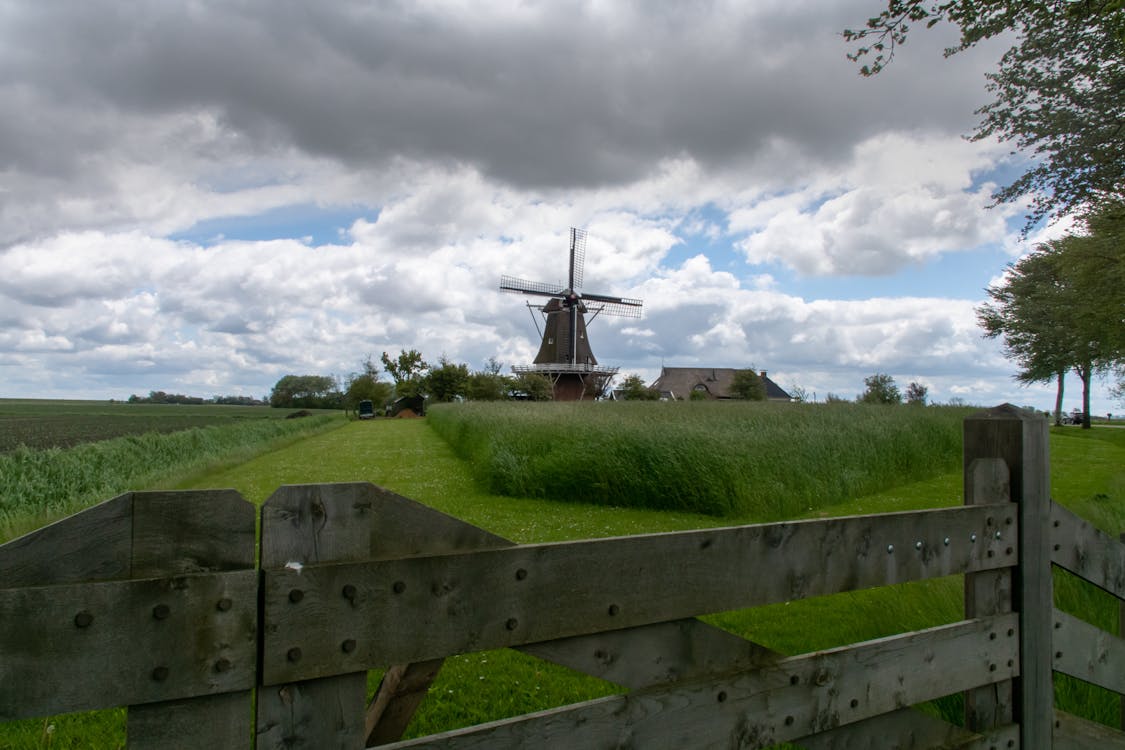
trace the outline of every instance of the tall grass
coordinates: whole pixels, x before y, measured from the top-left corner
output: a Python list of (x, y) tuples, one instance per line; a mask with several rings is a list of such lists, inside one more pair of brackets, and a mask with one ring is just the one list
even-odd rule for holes
[(443, 404), (430, 409), (428, 421), (460, 457), (472, 462), (477, 480), (496, 494), (768, 520), (785, 518), (958, 468), (960, 463), (962, 419), (972, 410), (946, 407), (909, 408), (848, 404), (802, 405), (798, 404), (687, 402)]
[(302, 438), (344, 423), (338, 415), (323, 415), (294, 420), (264, 419), (164, 433), (152, 432), (79, 445), (72, 448), (31, 449), (22, 447), (0, 456), (0, 541), (38, 526), (45, 520), (60, 517), (124, 491), (149, 487), (162, 481), (210, 466), (246, 459), (266, 446)]

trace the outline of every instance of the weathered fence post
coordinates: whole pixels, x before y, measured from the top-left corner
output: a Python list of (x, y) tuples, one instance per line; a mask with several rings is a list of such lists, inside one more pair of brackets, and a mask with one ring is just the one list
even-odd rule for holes
[[(1012, 570), (966, 575), (966, 617), (975, 617), (1000, 612), (1009, 607), (1020, 614), (1019, 640), (1020, 676), (1011, 682), (1011, 704), (1003, 687), (990, 694), (988, 688), (971, 691), (966, 697), (966, 719), (972, 729), (980, 729), (1013, 719), (1019, 723), (1022, 749), (1050, 748), (1054, 715), (1051, 640), (1053, 597), (1048, 525), (1050, 512), (1048, 426), (1044, 418), (1007, 404), (971, 415), (964, 422), (964, 488), (966, 505), (1002, 501), (1005, 494), (1018, 506), (1018, 566)], [(999, 522), (990, 531), (1000, 539), (1012, 531)], [(1002, 459), (1006, 473), (994, 459)], [(1009, 491), (1004, 493), (1005, 473)]]

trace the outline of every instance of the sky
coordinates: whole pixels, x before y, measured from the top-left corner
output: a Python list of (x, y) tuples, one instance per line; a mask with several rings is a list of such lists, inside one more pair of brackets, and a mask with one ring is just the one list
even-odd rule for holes
[[(945, 59), (953, 28), (914, 34), (884, 73), (862, 79), (839, 32), (878, 12), (882, 0), (760, 0), (455, 2), (451, 0), (218, 1), (0, 0), (0, 397), (121, 399), (155, 390), (192, 395), (265, 395), (284, 374), (350, 375), (368, 358), (409, 349), (481, 370), (491, 357), (508, 367), (532, 362), (540, 340), (525, 297), (498, 291), (501, 274), (550, 283), (566, 280), (569, 227), (588, 230), (584, 291), (643, 299), (641, 319), (598, 316), (589, 328), (598, 362), (653, 381), (663, 366), (754, 367), (785, 388), (852, 399), (875, 372), (927, 386), (930, 401), (1053, 406), (1054, 385), (1022, 387), (999, 342), (983, 338), (974, 311), (1010, 262), (1069, 227), (1065, 219), (1022, 240), (1023, 206), (991, 207), (991, 191), (1019, 174), (1024, 163), (1009, 143), (968, 141), (1004, 39)], [(1094, 384), (1092, 412), (1123, 410), (1104, 382)], [(1080, 383), (1069, 377), (1065, 409), (1080, 406)]]

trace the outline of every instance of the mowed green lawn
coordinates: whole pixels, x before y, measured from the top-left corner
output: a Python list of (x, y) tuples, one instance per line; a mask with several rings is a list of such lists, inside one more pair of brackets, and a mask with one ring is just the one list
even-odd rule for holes
[[(252, 502), (261, 503), (281, 484), (367, 480), (520, 543), (612, 536), (727, 525), (744, 521), (693, 514), (607, 507), (490, 495), (473, 483), (472, 470), (421, 420), (377, 420), (350, 424), (260, 456), (242, 464), (176, 483), (178, 489), (232, 487)], [(959, 620), (962, 616), (960, 578), (948, 579), (722, 614), (707, 620), (782, 652), (798, 653)], [(408, 734), (414, 736), (582, 700), (618, 691), (616, 687), (507, 650), (458, 656), (448, 660)], [(1073, 428), (1052, 433), (1053, 497), (1115, 534), (1125, 530), (1125, 430), (1101, 429), (1085, 432)], [(123, 740), (121, 710), (0, 726), (0, 747), (111, 747)], [(882, 512), (960, 504), (961, 478), (958, 471), (814, 512), (816, 516)], [(1074, 601), (1067, 607), (1106, 627), (1117, 611), (1115, 600), (1066, 582), (1059, 588)], [(1088, 713), (1109, 723), (1118, 720), (1115, 698), (1070, 683), (1061, 685), (1061, 700), (1095, 707)], [(960, 710), (955, 696), (936, 708), (952, 717)], [(369, 685), (373, 691), (379, 675), (372, 673)]]

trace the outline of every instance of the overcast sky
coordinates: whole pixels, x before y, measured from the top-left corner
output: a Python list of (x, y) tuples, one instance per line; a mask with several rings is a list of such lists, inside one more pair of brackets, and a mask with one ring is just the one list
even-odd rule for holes
[[(584, 290), (644, 299), (642, 319), (598, 317), (589, 328), (598, 361), (653, 380), (662, 366), (756, 367), (783, 386), (853, 399), (873, 372), (927, 385), (932, 400), (1052, 406), (1053, 387), (1021, 388), (998, 343), (983, 339), (973, 311), (1006, 265), (1030, 248), (1019, 241), (1020, 207), (989, 208), (991, 189), (1019, 172), (1009, 145), (965, 141), (987, 96), (984, 76), (1005, 48), (1002, 41), (944, 60), (952, 29), (914, 36), (883, 75), (861, 79), (838, 32), (877, 12), (883, 0), (789, 0), (654, 2), (215, 1), (0, 1), (0, 397), (117, 398), (159, 390), (197, 395), (265, 395), (284, 374), (349, 374), (368, 356), (416, 347), (431, 363), (443, 355), (478, 370), (492, 356), (506, 366), (530, 363), (540, 342), (523, 297), (497, 291), (501, 273), (547, 282), (566, 279), (568, 227), (589, 230)], [(1120, 409), (1098, 385), (1093, 411)], [(1066, 407), (1080, 405), (1079, 381), (1070, 377)]]

